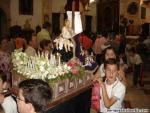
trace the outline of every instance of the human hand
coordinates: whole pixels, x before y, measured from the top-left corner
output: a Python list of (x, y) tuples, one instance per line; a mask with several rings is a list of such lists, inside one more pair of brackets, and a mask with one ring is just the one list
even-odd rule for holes
[(0, 93), (0, 104), (3, 103), (4, 99), (4, 95)]
[(98, 79), (98, 81), (100, 85), (100, 87), (104, 87), (104, 84), (102, 80), (100, 79)]
[(93, 75), (92, 81), (95, 82), (99, 80), (101, 78), (97, 75), (95, 75), (94, 77)]

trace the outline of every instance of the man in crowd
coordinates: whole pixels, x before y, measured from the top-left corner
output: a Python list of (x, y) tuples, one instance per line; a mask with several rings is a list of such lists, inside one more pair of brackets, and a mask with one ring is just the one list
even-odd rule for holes
[(38, 42), (39, 44), (42, 40), (46, 39), (47, 40), (51, 40), (50, 33), (51, 24), (49, 22), (45, 22), (42, 27), (41, 31), (39, 32), (38, 32), (37, 36)]
[(52, 92), (50, 87), (48, 83), (43, 81), (39, 79), (29, 79), (22, 81), (19, 85), (19, 91), (18, 95), (17, 100), (18, 109), (19, 113), (37, 113), (42, 112), (46, 110), (46, 105), (47, 107), (48, 101), (49, 103), (52, 97)]
[(36, 55), (37, 41), (36, 36), (31, 33), (27, 33), (29, 34), (26, 34), (26, 38), (27, 44), (28, 45), (25, 51), (25, 53), (29, 56), (35, 56)]

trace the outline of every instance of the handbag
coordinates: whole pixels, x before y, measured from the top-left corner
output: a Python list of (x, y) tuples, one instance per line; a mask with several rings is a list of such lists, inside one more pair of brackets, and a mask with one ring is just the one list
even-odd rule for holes
[(100, 86), (98, 82), (97, 81), (93, 83), (92, 93), (91, 100), (91, 108), (99, 112), (100, 110)]

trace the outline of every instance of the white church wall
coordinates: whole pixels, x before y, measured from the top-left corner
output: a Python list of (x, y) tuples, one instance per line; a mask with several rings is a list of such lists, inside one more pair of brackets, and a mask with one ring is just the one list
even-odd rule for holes
[[(130, 3), (133, 2), (137, 2), (137, 4), (139, 4), (139, 0), (131, 0), (133, 1), (129, 0), (120, 0), (120, 14), (129, 19), (133, 19), (135, 24), (135, 25), (139, 25), (145, 22), (150, 23), (150, 12), (149, 14), (150, 9), (150, 5), (141, 5), (143, 6), (138, 5), (138, 12), (134, 15), (130, 15), (127, 11), (127, 9)], [(145, 19), (141, 19), (141, 7), (145, 7), (146, 9), (146, 15)]]
[(52, 13), (60, 13), (60, 29), (63, 27), (64, 23), (64, 12), (65, 14), (64, 10), (65, 11), (64, 8), (64, 7), (67, 2), (67, 0), (52, 0)]
[[(60, 19), (60, 30), (64, 24), (63, 20), (64, 16), (64, 7), (67, 1), (68, 0), (50, 0), (50, 3), (46, 3), (49, 4), (50, 8), (49, 10), (48, 8), (46, 12), (45, 9), (46, 9), (45, 7), (43, 11), (43, 7), (44, 7), (42, 2), (44, 1), (42, 0), (33, 0), (33, 15), (20, 15), (19, 12), (19, 0), (11, 0), (10, 3), (11, 1), (10, 10), (10, 20), (11, 26), (18, 24), (19, 25), (23, 27), (24, 24), (27, 19), (30, 20), (31, 27), (34, 29), (37, 25), (42, 25), (43, 21), (43, 15), (48, 12), (49, 12), (49, 17), (51, 24), (52, 22), (52, 18), (51, 20), (52, 13), (59, 13), (61, 14)], [(84, 15), (88, 15), (92, 16), (92, 31), (96, 32), (96, 22), (97, 24), (96, 19), (97, 21), (96, 12), (96, 3), (92, 3), (91, 5), (90, 3), (89, 11), (85, 11), (83, 14), (83, 28), (85, 28), (85, 19)]]
[[(96, 32), (97, 20), (97, 15), (96, 17), (97, 13), (96, 15), (97, 11), (96, 7), (97, 7), (95, 2), (91, 3), (89, 6), (89, 10), (87, 11), (85, 11), (84, 15), (88, 15), (92, 16), (92, 32)], [(85, 17), (83, 23), (84, 29), (85, 27)]]
[(19, 0), (10, 0), (11, 4), (10, 10), (11, 14), (10, 12), (11, 16), (11, 26), (16, 25), (16, 24), (21, 26), (24, 27), (22, 26), (26, 23), (25, 22), (27, 19), (30, 20), (31, 27), (34, 28), (39, 24), (41, 25), (42, 23), (42, 0), (33, 0), (33, 15), (20, 15), (19, 12)]

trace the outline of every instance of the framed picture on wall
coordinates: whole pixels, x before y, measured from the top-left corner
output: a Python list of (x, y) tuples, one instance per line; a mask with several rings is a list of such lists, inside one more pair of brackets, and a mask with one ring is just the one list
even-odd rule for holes
[(22, 15), (33, 15), (33, 0), (19, 0), (19, 14)]
[(128, 5), (127, 12), (131, 15), (135, 15), (138, 11), (138, 4), (136, 2), (132, 2)]
[(146, 17), (146, 8), (145, 7), (141, 7), (141, 19), (145, 19)]

